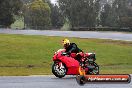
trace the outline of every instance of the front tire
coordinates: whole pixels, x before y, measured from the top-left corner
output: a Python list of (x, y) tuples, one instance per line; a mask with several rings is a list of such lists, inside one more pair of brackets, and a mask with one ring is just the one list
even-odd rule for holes
[(67, 71), (66, 68), (66, 66), (61, 62), (57, 62), (53, 64), (52, 67), (52, 73), (57, 77), (61, 78), (65, 76)]

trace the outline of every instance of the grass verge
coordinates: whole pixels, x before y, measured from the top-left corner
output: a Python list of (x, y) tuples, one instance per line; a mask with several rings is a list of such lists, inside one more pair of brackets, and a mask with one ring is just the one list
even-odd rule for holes
[[(4, 34), (0, 34), (0, 75), (3, 76), (8, 76), (30, 75), (42, 75), (51, 74), (52, 57), (55, 51), (63, 47), (61, 45), (61, 40), (65, 38), (63, 37), (50, 37), (46, 36), (30, 35), (14, 35)], [(69, 38), (71, 41), (77, 43), (78, 46), (86, 52), (95, 52), (97, 56), (96, 55), (97, 59), (96, 61), (100, 66), (100, 73), (105, 74), (109, 73), (122, 74), (128, 74), (132, 73), (132, 42), (122, 41), (105, 40), (99, 39), (87, 39), (73, 38)]]

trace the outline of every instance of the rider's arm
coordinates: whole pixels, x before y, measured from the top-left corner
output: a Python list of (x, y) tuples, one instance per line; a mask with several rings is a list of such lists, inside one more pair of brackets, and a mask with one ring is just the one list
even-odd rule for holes
[(68, 51), (65, 53), (69, 54), (73, 51), (76, 50), (77, 46), (76, 44), (72, 44), (72, 48)]

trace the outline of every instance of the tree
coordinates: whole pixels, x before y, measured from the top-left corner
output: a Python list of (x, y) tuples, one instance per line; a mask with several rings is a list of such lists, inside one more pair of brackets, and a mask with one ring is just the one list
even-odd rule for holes
[(10, 27), (11, 24), (15, 22), (14, 15), (18, 15), (22, 6), (22, 2), (19, 0), (0, 0), (0, 16), (1, 14), (0, 19), (0, 25), (4, 26), (5, 27)]
[(66, 17), (64, 18), (68, 18), (73, 28), (74, 27), (95, 27), (97, 23), (97, 20), (99, 12), (100, 7), (99, 2), (101, 0), (58, 0), (60, 9), (61, 9), (61, 13)]
[(112, 4), (111, 6), (108, 2), (107, 4), (105, 4), (102, 11), (101, 12), (101, 24), (103, 27), (107, 27), (105, 26), (110, 27), (117, 27), (118, 25), (117, 21), (118, 23), (117, 17), (118, 19), (118, 16), (115, 10), (112, 6)]
[(132, 16), (132, 9), (130, 9), (132, 4), (132, 1), (128, 0), (115, 0), (114, 4), (113, 2), (113, 7), (114, 7), (118, 15), (118, 23), (120, 27), (130, 27), (128, 26), (132, 25), (131, 23), (132, 19), (131, 20)]
[(58, 6), (56, 5), (55, 4), (52, 8), (51, 13), (51, 18), (52, 26), (55, 27), (62, 27), (64, 23), (63, 15), (60, 13), (60, 10)]
[(120, 19), (120, 23), (122, 27), (126, 27), (131, 28), (131, 32), (132, 30), (132, 17), (121, 17)]
[(51, 21), (50, 17), (51, 11), (49, 5), (43, 0), (44, 1), (40, 0), (34, 0), (31, 4), (27, 4), (26, 6), (25, 15), (25, 22), (27, 26), (27, 27), (35, 29), (49, 29), (49, 28), (51, 25)]
[(59, 5), (58, 7), (56, 4), (52, 4), (50, 0), (46, 0), (46, 1), (49, 5), (51, 9), (51, 17), (50, 15), (51, 19), (51, 23), (53, 28), (59, 28), (63, 26), (64, 22), (64, 18), (60, 11)]
[(132, 0), (128, 0), (127, 2), (125, 12), (126, 10), (126, 16), (124, 16), (120, 17), (120, 25), (124, 27), (127, 27), (131, 28), (131, 32), (132, 30)]
[(131, 27), (132, 23), (131, 25), (132, 19), (132, 8), (131, 10), (132, 5), (132, 1), (130, 0), (113, 0), (115, 1), (111, 4), (108, 3), (104, 5), (104, 7), (102, 11), (101, 12), (101, 22), (102, 26), (115, 27)]

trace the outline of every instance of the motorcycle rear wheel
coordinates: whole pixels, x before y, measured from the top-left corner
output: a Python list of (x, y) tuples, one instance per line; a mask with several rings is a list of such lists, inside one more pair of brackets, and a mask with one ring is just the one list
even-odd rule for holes
[(93, 68), (92, 71), (88, 71), (87, 74), (94, 75), (98, 75), (99, 73), (99, 67), (94, 61), (93, 66), (95, 66), (94, 70)]
[[(61, 78), (65, 76), (67, 72), (66, 67), (63, 63), (55, 63), (52, 65), (52, 72), (56, 77)], [(59, 65), (61, 64), (61, 66)]]

